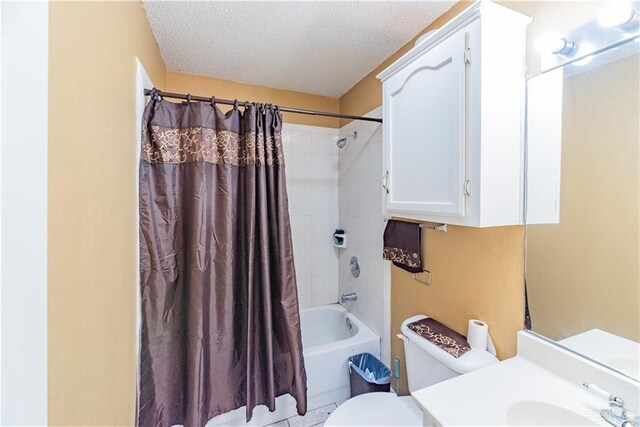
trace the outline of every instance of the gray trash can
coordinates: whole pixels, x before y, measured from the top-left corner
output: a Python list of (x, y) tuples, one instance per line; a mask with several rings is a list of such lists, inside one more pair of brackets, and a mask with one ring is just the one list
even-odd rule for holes
[(352, 356), (348, 359), (350, 378), (350, 383), (351, 397), (366, 393), (375, 392), (390, 392), (391, 377), (392, 375), (391, 370), (386, 366), (376, 357), (369, 353), (363, 353)]

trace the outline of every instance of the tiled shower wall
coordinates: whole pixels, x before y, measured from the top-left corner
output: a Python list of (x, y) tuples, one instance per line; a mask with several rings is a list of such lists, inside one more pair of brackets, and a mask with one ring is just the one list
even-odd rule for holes
[[(347, 248), (339, 251), (339, 293), (357, 292), (358, 298), (356, 302), (348, 302), (343, 305), (382, 338), (382, 355), (388, 354), (388, 337), (384, 330), (384, 291), (385, 263), (382, 259), (382, 237), (385, 225), (382, 209), (382, 124), (360, 121), (353, 121), (339, 130), (341, 138), (357, 130), (358, 136), (356, 140), (349, 140), (345, 148), (339, 151), (340, 170), (339, 175), (339, 218), (340, 226), (347, 234)], [(350, 271), (350, 259), (354, 256), (358, 258), (361, 271), (359, 278), (353, 277)], [(381, 117), (381, 109), (379, 108), (366, 115)]]
[(338, 250), (333, 247), (332, 235), (338, 225), (338, 151), (336, 145), (338, 129), (288, 124), (283, 124), (282, 135), (285, 157), (287, 184), (299, 302), (301, 309), (338, 302)]

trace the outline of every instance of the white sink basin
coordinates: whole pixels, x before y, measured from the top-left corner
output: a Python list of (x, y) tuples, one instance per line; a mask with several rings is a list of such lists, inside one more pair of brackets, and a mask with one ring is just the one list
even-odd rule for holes
[(506, 420), (509, 426), (598, 426), (601, 425), (573, 411), (548, 403), (536, 401), (520, 401), (513, 404), (507, 409)]
[(607, 408), (607, 399), (584, 388), (579, 382), (562, 377), (520, 356), (496, 364), (413, 392), (413, 396), (423, 411), (425, 426), (453, 425), (494, 426), (592, 426), (611, 427), (600, 415), (601, 410)]

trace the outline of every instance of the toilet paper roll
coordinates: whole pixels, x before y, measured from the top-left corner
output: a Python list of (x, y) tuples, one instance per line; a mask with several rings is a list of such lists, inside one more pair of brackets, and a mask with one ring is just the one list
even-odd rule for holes
[[(490, 340), (489, 331), (488, 333), (489, 328), (487, 324), (479, 320), (475, 319), (471, 319), (468, 323), (467, 341), (472, 349), (487, 350)], [(493, 344), (491, 340), (491, 347), (493, 347)]]

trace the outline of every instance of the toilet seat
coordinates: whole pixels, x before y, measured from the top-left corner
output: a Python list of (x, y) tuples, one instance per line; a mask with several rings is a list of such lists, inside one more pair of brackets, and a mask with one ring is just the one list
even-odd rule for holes
[(413, 411), (397, 396), (393, 393), (378, 392), (363, 394), (355, 397), (348, 400), (335, 409), (326, 421), (324, 427), (351, 426), (422, 426), (422, 419)]

